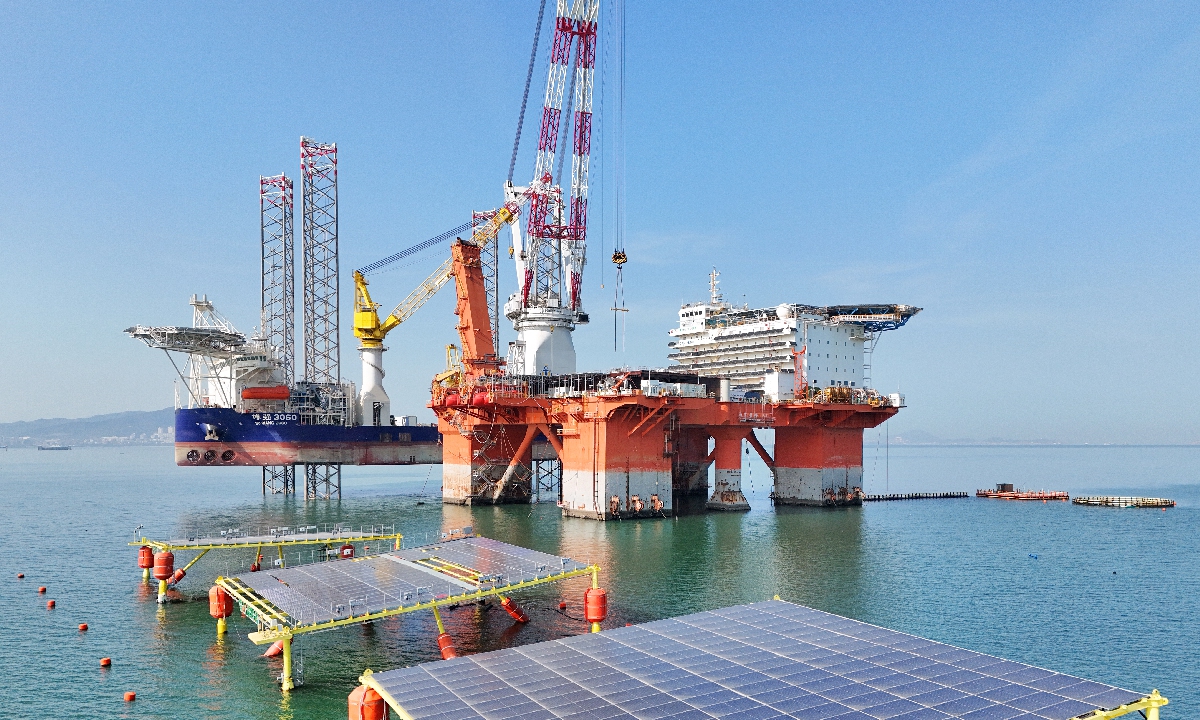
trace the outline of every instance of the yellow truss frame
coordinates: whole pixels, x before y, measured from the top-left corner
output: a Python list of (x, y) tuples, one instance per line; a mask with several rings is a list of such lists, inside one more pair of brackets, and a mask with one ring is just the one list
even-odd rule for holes
[(322, 538), (302, 538), (291, 540), (264, 540), (267, 536), (254, 536), (255, 540), (243, 542), (200, 542), (181, 544), (174, 544), (170, 541), (151, 540), (143, 537), (140, 541), (127, 543), (131, 546), (147, 545), (160, 552), (169, 551), (205, 550), (268, 547), (275, 546), (281, 548), (285, 546), (325, 544), (339, 542), (365, 542), (385, 540), (393, 540), (397, 550), (403, 537), (401, 533), (381, 533), (379, 534), (360, 534)]
[[(257, 645), (267, 644), (305, 634), (326, 631), (422, 610), (431, 610), (436, 606), (450, 605), (503, 595), (524, 589), (591, 574), (594, 585), (600, 568), (597, 564), (586, 567), (561, 573), (552, 573), (544, 577), (485, 589), (479, 588), (453, 595), (344, 618), (302, 625), (290, 625), (291, 617), (236, 578), (217, 577), (216, 583), (225, 589), (246, 612), (249, 618), (265, 628), (249, 634), (249, 639)], [(456, 566), (460, 571), (468, 568)], [(457, 575), (445, 574), (462, 579)]]

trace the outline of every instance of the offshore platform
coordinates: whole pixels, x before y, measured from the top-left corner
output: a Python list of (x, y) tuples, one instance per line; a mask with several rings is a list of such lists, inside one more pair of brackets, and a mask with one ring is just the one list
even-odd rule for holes
[[(598, 519), (669, 516), (686, 496), (703, 496), (709, 510), (748, 510), (740, 479), (744, 446), (752, 447), (773, 472), (775, 503), (834, 506), (862, 503), (862, 434), (899, 411), (904, 397), (877, 393), (870, 385), (870, 358), (881, 332), (900, 327), (921, 309), (903, 305), (737, 307), (723, 301), (714, 269), (707, 302), (684, 305), (672, 335), (670, 368), (578, 372), (572, 332), (590, 319), (582, 301), (587, 232), (593, 93), (599, 0), (558, 0), (533, 178), (523, 187), (512, 182), (521, 135), (519, 126), (502, 206), (472, 214), (471, 221), (354, 272), (353, 328), (362, 362), (361, 389), (340, 376), (336, 145), (301, 138), (303, 270), (303, 375), (295, 373), (292, 181), (284, 174), (260, 178), (263, 322), (251, 338), (232, 326), (206, 297), (192, 297), (192, 327), (130, 327), (126, 332), (155, 348), (186, 355), (184, 370), (175, 365), (188, 397), (176, 399), (176, 463), (196, 466), (262, 465), (264, 493), (296, 493), (297, 476), (304, 476), (306, 498), (340, 497), (341, 465), (442, 463), (443, 502), (464, 504), (526, 502), (546, 489), (555, 489), (564, 515)], [(460, 345), (447, 347), (447, 368), (432, 379), (429, 404), (437, 425), (420, 425), (414, 415), (395, 415), (384, 387), (384, 341), (453, 278)], [(369, 291), (370, 274), (454, 239), (442, 265), (384, 317)], [(518, 289), (500, 305), (500, 235), (507, 229)], [(502, 354), (498, 343), (500, 315), (511, 321), (518, 337)], [(564, 186), (558, 145), (570, 136), (570, 179)], [(619, 275), (627, 257), (620, 241), (611, 256)], [(773, 452), (757, 437), (756, 430), (774, 431)]]

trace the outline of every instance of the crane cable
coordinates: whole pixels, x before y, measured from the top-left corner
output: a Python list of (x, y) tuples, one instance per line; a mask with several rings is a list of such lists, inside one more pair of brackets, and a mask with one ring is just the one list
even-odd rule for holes
[(393, 263), (432, 247), (464, 232), (472, 228), (472, 223), (468, 222), (388, 257), (370, 264), (358, 270), (363, 276), (377, 271)]
[(507, 180), (511, 184), (513, 180), (527, 104), (535, 63), (545, 11), (546, 0), (541, 0), (535, 32), (521, 106), (516, 134)]

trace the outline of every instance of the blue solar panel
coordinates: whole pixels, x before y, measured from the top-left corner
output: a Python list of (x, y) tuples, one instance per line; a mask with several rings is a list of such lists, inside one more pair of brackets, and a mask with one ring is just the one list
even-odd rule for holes
[(730, 720), (948, 720), (1066, 720), (1097, 709), (1109, 709), (1143, 698), (1144, 694), (970, 651), (781, 601), (769, 601), (476, 655), (372, 675), (372, 680), (404, 711), (419, 720), (538, 718), (676, 720), (719, 718)]

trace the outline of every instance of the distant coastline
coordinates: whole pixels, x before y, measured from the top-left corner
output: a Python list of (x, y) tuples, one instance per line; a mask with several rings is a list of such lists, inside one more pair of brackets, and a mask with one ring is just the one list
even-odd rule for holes
[(106, 414), (77, 419), (57, 418), (0, 423), (0, 446), (6, 446), (10, 449), (25, 448), (35, 449), (40, 445), (59, 445), (77, 447), (148, 445), (169, 445), (174, 443), (174, 408), (151, 411), (134, 411)]

